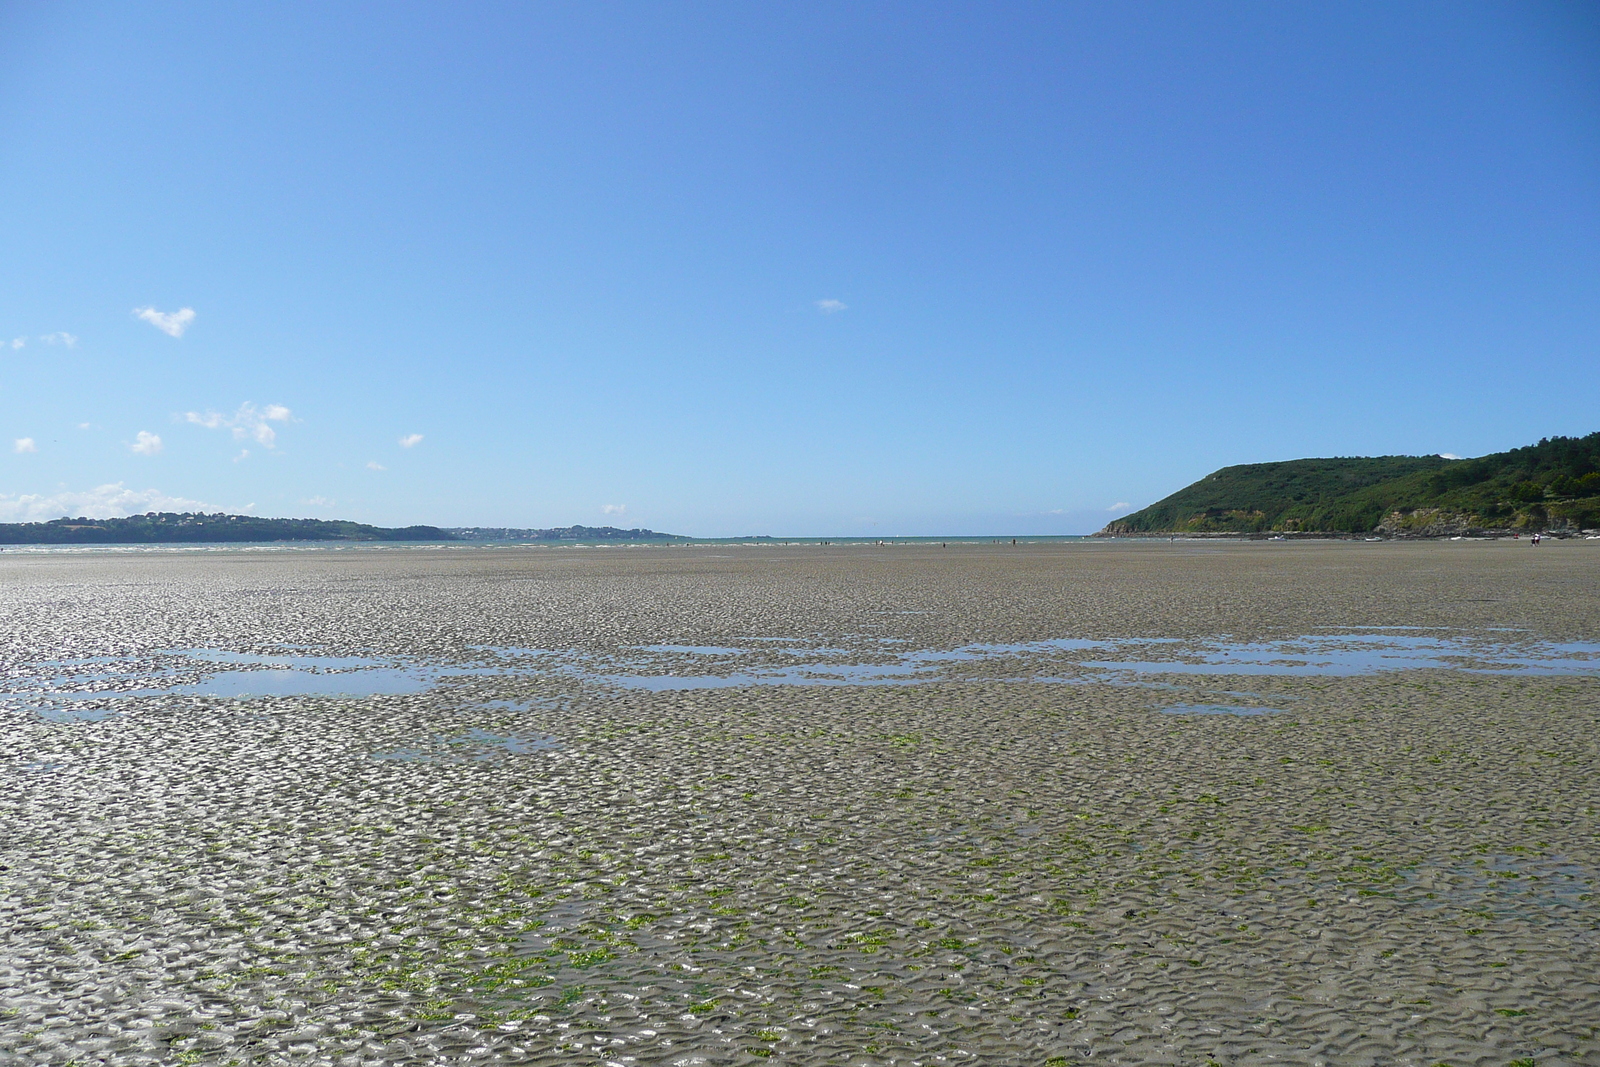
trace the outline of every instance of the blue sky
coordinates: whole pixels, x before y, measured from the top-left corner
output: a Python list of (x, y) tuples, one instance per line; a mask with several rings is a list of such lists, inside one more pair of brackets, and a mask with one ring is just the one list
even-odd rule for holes
[(233, 4), (7, 3), (0, 18), (0, 520), (200, 507), (400, 524), (543, 526), (610, 523), (705, 535), (1084, 533), (1226, 464), (1317, 455), (1485, 453), (1600, 425), (1600, 18), (1581, 4)]

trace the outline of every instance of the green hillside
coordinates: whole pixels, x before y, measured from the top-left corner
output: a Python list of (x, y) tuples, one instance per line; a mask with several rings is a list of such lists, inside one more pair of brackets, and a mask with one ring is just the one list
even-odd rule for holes
[(415, 526), (397, 529), (383, 528), (342, 520), (277, 519), (240, 515), (189, 513), (154, 513), (112, 519), (62, 518), (46, 522), (0, 524), (0, 544), (91, 544), (307, 541), (417, 541), (454, 540), (450, 535), (433, 526)]
[(1168, 533), (1257, 533), (1261, 532), (1372, 533), (1423, 536), (1476, 529), (1573, 530), (1600, 527), (1600, 432), (1580, 438), (1553, 437), (1523, 448), (1466, 460), (1403, 456), (1293, 460), (1222, 468), (1151, 506), (1111, 523), (1100, 533), (1110, 536)]

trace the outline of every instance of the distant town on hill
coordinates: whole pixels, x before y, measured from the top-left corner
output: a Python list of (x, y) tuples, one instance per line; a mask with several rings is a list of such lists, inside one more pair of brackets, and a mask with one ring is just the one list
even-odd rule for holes
[(1397, 537), (1434, 537), (1521, 532), (1580, 533), (1600, 528), (1600, 434), (1579, 437), (1551, 437), (1529, 446), (1471, 459), (1425, 456), (1309, 459), (1231, 466), (1217, 471), (1154, 504), (1105, 526), (1100, 536), (1127, 536), (1283, 533), (1314, 536), (1370, 534)]
[(596, 528), (577, 526), (547, 529), (467, 528), (444, 529), (426, 524), (390, 529), (345, 520), (283, 519), (219, 513), (150, 513), (119, 518), (63, 518), (42, 522), (0, 524), (0, 544), (110, 544), (272, 542), (283, 541), (402, 542), (455, 541), (588, 541), (677, 540), (676, 536), (643, 529), (623, 530), (608, 526)]
[(610, 526), (594, 527), (576, 526), (545, 529), (481, 527), (445, 528), (444, 532), (459, 540), (474, 541), (653, 541), (686, 540), (679, 536), (640, 528), (622, 529)]

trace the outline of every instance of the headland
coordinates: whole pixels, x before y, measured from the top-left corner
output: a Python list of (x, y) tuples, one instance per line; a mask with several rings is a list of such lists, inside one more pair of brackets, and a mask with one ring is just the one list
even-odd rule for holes
[(1112, 537), (1266, 535), (1341, 537), (1368, 535), (1399, 538), (1429, 538), (1505, 536), (1538, 532), (1560, 537), (1600, 531), (1600, 431), (1580, 438), (1551, 437), (1529, 446), (1471, 459), (1455, 459), (1442, 456), (1401, 456), (1306, 459), (1225, 467), (1146, 508), (1108, 524), (1099, 534)]

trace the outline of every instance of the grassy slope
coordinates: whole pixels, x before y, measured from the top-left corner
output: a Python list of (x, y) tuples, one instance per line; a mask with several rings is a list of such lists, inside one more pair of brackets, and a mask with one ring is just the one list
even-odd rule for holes
[(1550, 438), (1531, 446), (1469, 460), (1401, 456), (1298, 460), (1226, 467), (1150, 506), (1109, 525), (1105, 533), (1306, 531), (1348, 533), (1369, 532), (1398, 511), (1403, 522), (1421, 525), (1443, 516), (1462, 525), (1531, 528), (1600, 526), (1600, 432), (1581, 438)]

